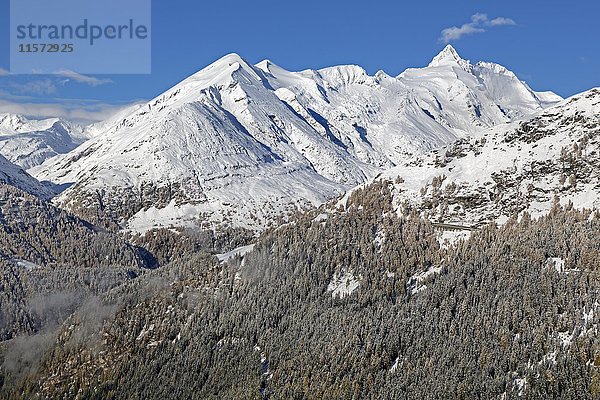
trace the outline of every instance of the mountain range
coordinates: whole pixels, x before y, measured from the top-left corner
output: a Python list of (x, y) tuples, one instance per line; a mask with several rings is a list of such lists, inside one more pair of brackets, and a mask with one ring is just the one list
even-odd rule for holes
[(41, 120), (33, 120), (21, 115), (9, 114), (0, 114), (0, 154), (24, 169), (32, 168), (57, 155), (66, 153), (72, 150), (89, 138), (84, 128), (78, 125), (59, 118), (52, 118)]
[(202, 226), (212, 228), (223, 225), (259, 230), (296, 210), (321, 203), (373, 178), (385, 170), (402, 165), (410, 159), (493, 127), (523, 119), (563, 100), (552, 92), (535, 92), (503, 66), (486, 62), (472, 63), (461, 58), (453, 47), (447, 46), (424, 68), (408, 69), (395, 78), (380, 71), (372, 76), (358, 66), (342, 66), (298, 72), (289, 72), (268, 60), (252, 65), (236, 54), (227, 55), (145, 104), (137, 105), (109, 120), (81, 132), (92, 137), (74, 150), (53, 148), (60, 154), (28, 169), (35, 178), (68, 188), (55, 199), (55, 203), (88, 219), (107, 219), (122, 229), (143, 232), (156, 227), (181, 226)]
[(599, 325), (600, 261), (600, 88), (592, 89), (564, 100), (550, 92), (534, 92), (507, 69), (494, 63), (469, 63), (449, 45), (424, 68), (408, 69), (395, 78), (379, 72), (371, 76), (355, 65), (289, 73), (269, 60), (252, 65), (236, 54), (227, 55), (149, 102), (133, 106), (105, 121), (84, 127), (59, 119), (35, 120), (13, 114), (0, 118), (0, 398), (262, 398), (376, 398), (595, 399), (600, 397)]

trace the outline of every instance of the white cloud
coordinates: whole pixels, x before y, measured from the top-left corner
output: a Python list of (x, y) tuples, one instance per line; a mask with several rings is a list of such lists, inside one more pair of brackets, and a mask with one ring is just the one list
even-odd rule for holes
[(60, 117), (75, 122), (85, 124), (101, 121), (106, 119), (126, 108), (138, 103), (136, 102), (129, 104), (111, 104), (92, 102), (82, 102), (75, 100), (64, 100), (56, 99), (54, 103), (15, 102), (7, 100), (0, 99), (0, 113), (8, 113), (24, 115), (31, 118), (39, 119), (55, 117)]
[(56, 95), (60, 86), (71, 81), (95, 87), (113, 82), (109, 79), (102, 79), (85, 75), (69, 70), (61, 70), (53, 74), (31, 75), (17, 76), (4, 69), (0, 68), (0, 77), (5, 77), (0, 82), (0, 113), (8, 113), (24, 115), (31, 118), (38, 119), (58, 117), (84, 124), (102, 121), (130, 106), (143, 101), (137, 101), (126, 104), (116, 104), (104, 103), (93, 100), (67, 99), (57, 98), (49, 98), (48, 95)]
[(479, 24), (485, 24), (488, 20), (487, 15), (482, 13), (477, 13), (473, 15), (472, 14), (471, 20), (472, 22), (470, 23)]
[(495, 18), (490, 21), (490, 25), (493, 26), (512, 25), (516, 25), (515, 21), (509, 18), (500, 17), (496, 17), (498, 18)]
[(481, 13), (477, 13), (471, 16), (471, 21), (467, 23), (463, 24), (459, 27), (453, 26), (442, 30), (440, 40), (446, 43), (457, 40), (466, 35), (485, 32), (487, 27), (491, 27), (511, 25), (516, 25), (515, 21), (509, 18), (501, 17), (497, 17), (491, 20), (490, 20), (486, 14)]
[(53, 80), (47, 79), (38, 79), (23, 83), (12, 82), (9, 86), (18, 93), (21, 94), (46, 95), (55, 94), (57, 93), (57, 88)]
[[(42, 96), (58, 94), (58, 85), (63, 85), (71, 81), (81, 83), (95, 87), (101, 85), (113, 82), (109, 79), (102, 79), (89, 76), (65, 69), (49, 75), (45, 74), (37, 75), (22, 75), (34, 79), (24, 82), (22, 77), (17, 80), (17, 76), (0, 67), (0, 77), (11, 77), (4, 80), (2, 86), (7, 89), (11, 89), (16, 94), (26, 94)], [(58, 77), (67, 78), (65, 79), (56, 78)]]
[(74, 71), (68, 70), (59, 70), (54, 74), (67, 78), (68, 80), (72, 80), (76, 82), (81, 83), (87, 84), (91, 86), (97, 86), (114, 82), (109, 79), (102, 79), (89, 76), (78, 73)]
[(485, 32), (485, 30), (481, 28), (476, 27), (471, 24), (465, 24), (460, 27), (455, 27), (445, 28), (442, 32), (442, 36), (440, 39), (444, 41), (446, 44), (454, 40), (459, 40), (462, 36), (475, 33)]

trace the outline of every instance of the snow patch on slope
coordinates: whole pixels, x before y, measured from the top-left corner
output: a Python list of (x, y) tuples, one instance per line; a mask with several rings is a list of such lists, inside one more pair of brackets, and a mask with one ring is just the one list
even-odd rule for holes
[(238, 256), (243, 258), (246, 254), (250, 253), (254, 248), (255, 244), (249, 244), (251, 245), (247, 245), (239, 247), (226, 253), (216, 255), (220, 262), (226, 262)]
[(408, 289), (413, 295), (427, 289), (427, 285), (423, 283), (426, 279), (433, 275), (441, 273), (443, 267), (430, 267), (425, 271), (417, 273), (412, 276), (408, 279), (406, 284)]
[(327, 287), (327, 291), (330, 292), (332, 297), (338, 297), (341, 299), (352, 294), (360, 287), (360, 277), (356, 278), (351, 271), (347, 271), (343, 269), (340, 273), (336, 272)]

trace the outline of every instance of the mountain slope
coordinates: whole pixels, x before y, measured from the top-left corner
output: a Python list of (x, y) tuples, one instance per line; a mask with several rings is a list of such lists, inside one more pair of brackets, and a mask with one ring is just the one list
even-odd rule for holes
[(60, 154), (69, 152), (85, 141), (87, 137), (82, 128), (69, 122), (56, 118), (41, 120), (31, 120), (19, 115), (9, 114), (0, 114), (0, 153), (15, 164), (26, 170), (42, 163), (46, 160)]
[(526, 210), (535, 216), (546, 214), (558, 200), (564, 205), (571, 201), (576, 208), (600, 209), (600, 174), (600, 89), (596, 88), (572, 97), (524, 121), (495, 127), (485, 132), (471, 135), (428, 155), (415, 158), (403, 165), (385, 172), (377, 179), (394, 180), (395, 206), (402, 209), (408, 204), (417, 208), (424, 214), (439, 222), (453, 222), (469, 225), (494, 220), (502, 222), (512, 215)]
[(20, 334), (31, 334), (52, 328), (61, 322), (88, 297), (105, 291), (141, 273), (143, 268), (154, 265), (150, 256), (117, 236), (97, 228), (38, 198), (13, 187), (0, 182), (0, 289), (0, 343)]
[[(600, 231), (600, 221), (587, 213), (559, 210), (538, 221), (514, 222), (503, 227), (488, 226), (458, 246), (440, 250), (432, 224), (414, 215), (407, 217), (390, 213), (391, 200), (387, 185), (377, 184), (355, 194), (349, 211), (316, 220), (317, 212), (306, 213), (280, 229), (265, 234), (245, 256), (224, 262), (202, 254), (185, 258), (155, 270), (104, 295), (95, 309), (87, 306), (75, 312), (63, 326), (28, 380), (11, 387), (11, 368), (3, 368), (5, 390), (17, 397), (65, 398), (76, 392), (83, 398), (134, 398), (157, 399), (205, 398), (243, 399), (348, 398), (380, 399), (529, 398), (592, 399), (598, 396), (598, 306), (600, 255), (597, 238)], [(419, 291), (412, 290), (415, 275), (419, 281)], [(564, 269), (554, 267), (556, 260), (564, 262)]]
[(0, 257), (17, 258), (32, 263), (51, 267), (59, 265), (77, 265), (83, 267), (103, 265), (119, 265), (131, 267), (146, 267), (149, 261), (143, 259), (137, 249), (127, 243), (122, 239), (90, 224), (32, 195), (12, 186), (0, 183)]
[(508, 121), (541, 109), (548, 105), (524, 84), (498, 66), (472, 66), (448, 46), (424, 69), (407, 71), (395, 79), (381, 72), (372, 77), (359, 67), (347, 66), (292, 73), (266, 61), (253, 66), (235, 54), (226, 56), (195, 74), (145, 105), (133, 107), (124, 118), (100, 125), (104, 131), (72, 152), (30, 170), (40, 179), (73, 186), (58, 197), (58, 203), (89, 218), (107, 218), (123, 228), (144, 231), (153, 227), (201, 223), (211, 227), (222, 223), (256, 229), (305, 204), (317, 204), (373, 177), (380, 171), (399, 164), (410, 157), (452, 142), (470, 132)]
[(8, 184), (26, 192), (32, 194), (41, 198), (48, 199), (54, 196), (55, 194), (51, 189), (35, 179), (23, 170), (6, 159), (4, 156), (0, 155), (0, 183)]

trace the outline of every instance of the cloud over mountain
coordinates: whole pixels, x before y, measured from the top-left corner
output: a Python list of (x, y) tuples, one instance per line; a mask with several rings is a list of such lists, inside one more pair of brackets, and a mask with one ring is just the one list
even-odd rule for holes
[(486, 32), (486, 28), (511, 25), (516, 25), (516, 23), (513, 19), (504, 17), (497, 17), (490, 20), (486, 14), (481, 13), (477, 13), (471, 16), (471, 21), (463, 24), (459, 27), (455, 26), (449, 27), (442, 30), (440, 40), (447, 43), (461, 39), (463, 36), (471, 34)]

